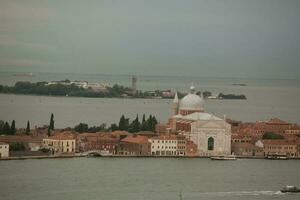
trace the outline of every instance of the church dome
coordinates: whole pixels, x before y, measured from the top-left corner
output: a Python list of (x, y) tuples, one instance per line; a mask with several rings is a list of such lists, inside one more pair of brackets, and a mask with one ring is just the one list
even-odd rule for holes
[(204, 103), (203, 98), (195, 94), (195, 87), (192, 85), (190, 88), (190, 93), (188, 94), (180, 100), (179, 109), (182, 110), (194, 110), (203, 111), (203, 105)]

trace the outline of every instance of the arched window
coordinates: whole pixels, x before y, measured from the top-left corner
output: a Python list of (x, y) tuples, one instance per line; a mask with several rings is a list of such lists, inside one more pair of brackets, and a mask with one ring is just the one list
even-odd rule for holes
[(209, 139), (208, 137), (208, 150), (214, 150), (214, 138), (210, 137)]

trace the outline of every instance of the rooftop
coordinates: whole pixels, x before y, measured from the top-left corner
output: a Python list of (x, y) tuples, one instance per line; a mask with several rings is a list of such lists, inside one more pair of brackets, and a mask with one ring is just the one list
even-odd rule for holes
[(194, 113), (187, 115), (184, 116), (180, 114), (174, 116), (174, 118), (178, 118), (182, 119), (195, 121), (200, 120), (222, 120), (222, 119), (210, 113), (200, 112), (194, 112)]
[(65, 131), (63, 132), (55, 133), (54, 135), (47, 138), (44, 139), (62, 140), (72, 140), (76, 139), (76, 135), (73, 133), (69, 131)]
[(134, 136), (128, 136), (120, 141), (122, 142), (135, 143), (139, 144), (148, 143), (148, 137), (144, 136), (136, 135), (132, 135)]

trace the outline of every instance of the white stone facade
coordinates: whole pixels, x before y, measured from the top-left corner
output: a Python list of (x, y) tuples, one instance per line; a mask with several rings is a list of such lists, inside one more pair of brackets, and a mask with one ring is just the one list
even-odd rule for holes
[(223, 120), (200, 120), (193, 122), (191, 125), (191, 131), (189, 135), (191, 141), (192, 140), (197, 146), (198, 152), (199, 152), (199, 156), (205, 156), (226, 155), (230, 155), (231, 153), (231, 126)]
[(177, 150), (178, 139), (177, 141), (176, 137), (167, 137), (165, 138), (159, 137), (157, 138), (150, 138), (149, 141), (151, 144), (151, 155), (156, 156), (175, 156), (179, 155), (178, 151)]
[(49, 149), (53, 150), (54, 155), (55, 154), (66, 153), (75, 153), (76, 142), (75, 139), (66, 139), (68, 140), (62, 139), (43, 139), (43, 147)]
[(9, 157), (9, 144), (4, 143), (0, 143), (0, 158), (5, 158)]
[(188, 94), (180, 100), (176, 94), (173, 103), (173, 116), (169, 120), (169, 125), (170, 131), (176, 133), (181, 134), (186, 136), (186, 138), (194, 142), (197, 146), (199, 156), (231, 155), (231, 125), (226, 122), (225, 117), (222, 119), (210, 113), (204, 112), (204, 102), (202, 94), (199, 97), (195, 92), (195, 87), (192, 85), (190, 89), (190, 93)]

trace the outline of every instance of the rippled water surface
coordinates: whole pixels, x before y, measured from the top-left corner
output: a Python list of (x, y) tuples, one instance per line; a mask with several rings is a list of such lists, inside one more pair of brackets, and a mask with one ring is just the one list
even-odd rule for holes
[(181, 159), (167, 158), (75, 158), (73, 159), (54, 159), (7, 161), (0, 161), (0, 199), (7, 200), (29, 199), (34, 200), (48, 200), (52, 199), (77, 200), (87, 199), (92, 200), (142, 200), (170, 200), (179, 199), (180, 191), (184, 200), (201, 200), (226, 199), (247, 200), (254, 199), (265, 200), (274, 199), (291, 200), (300, 198), (300, 194), (283, 194), (278, 190), (287, 184), (300, 186), (300, 160), (276, 161), (243, 159), (235, 161), (212, 161), (208, 159), (190, 158)]
[[(167, 77), (139, 76), (137, 85), (139, 89), (145, 90), (164, 89), (170, 89), (188, 92), (190, 84), (193, 82), (198, 90), (207, 90), (216, 94), (220, 92), (238, 94), (245, 94), (248, 100), (211, 100), (205, 102), (205, 110), (220, 117), (226, 116), (233, 119), (245, 121), (251, 121), (264, 120), (273, 117), (277, 117), (291, 122), (300, 123), (300, 80), (273, 80), (251, 79), (183, 77)], [(170, 114), (172, 106), (172, 100), (160, 99), (120, 99), (98, 98), (82, 98), (60, 97), (14, 95), (0, 94), (0, 119), (9, 121), (16, 120), (17, 127), (25, 127), (28, 119), (32, 126), (39, 125), (48, 124), (51, 113), (54, 113), (55, 119), (55, 126), (61, 128), (69, 126), (73, 127), (82, 121), (91, 125), (98, 125), (102, 123), (108, 124), (117, 122), (123, 113), (127, 116), (133, 118), (138, 114), (153, 114), (162, 122), (166, 122)], [(127, 86), (131, 86), (130, 76), (97, 75), (73, 74), (54, 74), (42, 73), (36, 74), (32, 77), (25, 77), (15, 76), (11, 73), (0, 73), (0, 84), (8, 85), (12, 85), (17, 81), (45, 81), (69, 79), (72, 80), (85, 80), (91, 82), (106, 82), (111, 84), (118, 83)], [(244, 83), (248, 85), (244, 87), (231, 85), (234, 83)]]

